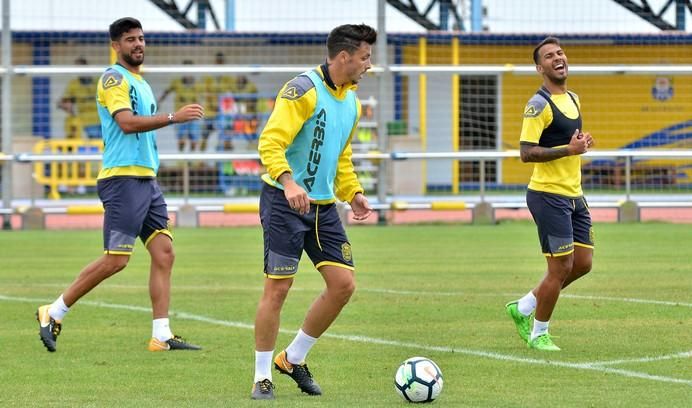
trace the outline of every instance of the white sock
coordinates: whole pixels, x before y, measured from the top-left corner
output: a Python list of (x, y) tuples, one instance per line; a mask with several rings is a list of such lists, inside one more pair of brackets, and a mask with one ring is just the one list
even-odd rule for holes
[(67, 313), (69, 311), (69, 307), (64, 303), (63, 295), (62, 294), (50, 305), (48, 313), (54, 320), (58, 321), (62, 321), (64, 317)]
[(288, 362), (292, 364), (303, 364), (308, 353), (317, 340), (318, 339), (305, 334), (302, 329), (299, 329), (298, 333), (290, 345), (286, 348), (287, 358)]
[(549, 321), (544, 322), (534, 319), (534, 322), (530, 340), (533, 340), (538, 337), (544, 334), (548, 333), (549, 325)]
[(255, 383), (264, 379), (268, 379), (272, 382), (272, 373), (271, 369), (273, 360), (273, 356), (274, 350), (269, 351), (255, 351), (255, 372), (254, 383)]
[(153, 320), (153, 324), (152, 337), (153, 337), (160, 341), (165, 341), (171, 339), (173, 335), (169, 326), (169, 318), (161, 318)]
[(529, 316), (535, 309), (537, 304), (537, 300), (535, 296), (532, 291), (530, 291), (518, 301), (518, 311), (524, 315)]

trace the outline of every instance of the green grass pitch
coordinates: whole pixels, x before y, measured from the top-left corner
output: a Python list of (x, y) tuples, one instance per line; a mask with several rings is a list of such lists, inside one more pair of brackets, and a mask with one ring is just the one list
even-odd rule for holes
[[(445, 385), (436, 407), (688, 407), (692, 398), (692, 235), (690, 225), (650, 224), (596, 224), (595, 231), (597, 245), (592, 273), (563, 292), (550, 327), (562, 352), (547, 354), (529, 350), (521, 343), (503, 309), (504, 303), (525, 293), (542, 276), (545, 266), (532, 222), (508, 222), (497, 226), (441, 225), (348, 228), (357, 267), (357, 291), (346, 309), (309, 355), (308, 364), (325, 392), (321, 397), (302, 396), (289, 378), (274, 374), (276, 401), (267, 405), (279, 407), (394, 407), (406, 405), (394, 392), (393, 377), (397, 367), (405, 358), (420, 355), (433, 359), (443, 370)], [(128, 267), (83, 298), (66, 317), (56, 353), (47, 353), (38, 338), (34, 313), (37, 306), (53, 300), (86, 263), (100, 256), (101, 231), (0, 232), (0, 406), (153, 407), (254, 407), (267, 403), (249, 400), (254, 367), (253, 320), (262, 285), (262, 241), (260, 228), (175, 230), (176, 264), (174, 271), (171, 321), (174, 332), (205, 347), (202, 352), (150, 353), (145, 350), (151, 331), (148, 291), (148, 254), (139, 243)], [(311, 301), (324, 286), (320, 276), (304, 258), (283, 312), (277, 350), (287, 346), (300, 324)]]

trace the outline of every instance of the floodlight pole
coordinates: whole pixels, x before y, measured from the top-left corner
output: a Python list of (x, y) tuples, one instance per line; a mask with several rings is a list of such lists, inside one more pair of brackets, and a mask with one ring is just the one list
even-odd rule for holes
[[(5, 154), (12, 154), (11, 129), (11, 95), (12, 73), (11, 67), (12, 37), (10, 22), (10, 0), (2, 0), (2, 65), (5, 71), (2, 81), (1, 104), (2, 106), (1, 111), (2, 123), (1, 127), (2, 141), (2, 145), (0, 151)], [(12, 161), (5, 161), (2, 167), (2, 198), (3, 208), (11, 208), (12, 204)], [(3, 214), (2, 229), (7, 230), (11, 229), (11, 214)]]
[(685, 6), (687, 6), (692, 13), (692, 6), (684, 0), (676, 0), (676, 29), (680, 31), (685, 31)]
[(483, 32), (483, 8), (481, 0), (471, 0), (471, 32)]
[(235, 31), (235, 0), (226, 0), (226, 8), (225, 31)]

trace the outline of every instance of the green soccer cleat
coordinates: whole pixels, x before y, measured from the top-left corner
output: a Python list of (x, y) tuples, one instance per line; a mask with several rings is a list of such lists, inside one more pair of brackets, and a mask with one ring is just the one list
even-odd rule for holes
[(528, 347), (534, 349), (544, 351), (560, 351), (561, 349), (553, 343), (551, 336), (547, 333), (545, 333), (528, 342)]
[(507, 313), (514, 322), (519, 335), (523, 341), (528, 342), (530, 337), (531, 329), (531, 316), (526, 316), (521, 313), (518, 309), (518, 301), (513, 301), (505, 304), (505, 309)]
[(276, 356), (274, 361), (276, 369), (282, 374), (288, 375), (290, 377), (295, 381), (301, 391), (310, 395), (321, 395), (322, 393), (320, 386), (315, 382), (306, 364), (291, 364), (287, 359), (287, 354), (285, 350)]
[(275, 399), (273, 391), (274, 387), (273, 383), (269, 379), (265, 379), (255, 383), (252, 388), (251, 399), (256, 400), (271, 400)]

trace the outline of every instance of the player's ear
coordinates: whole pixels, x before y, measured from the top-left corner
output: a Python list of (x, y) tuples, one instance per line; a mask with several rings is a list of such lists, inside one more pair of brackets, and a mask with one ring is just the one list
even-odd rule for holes
[(339, 54), (339, 58), (341, 59), (342, 63), (346, 63), (349, 59), (350, 54), (346, 50), (342, 50)]
[(541, 74), (543, 74), (543, 67), (540, 65), (536, 65), (536, 71)]

